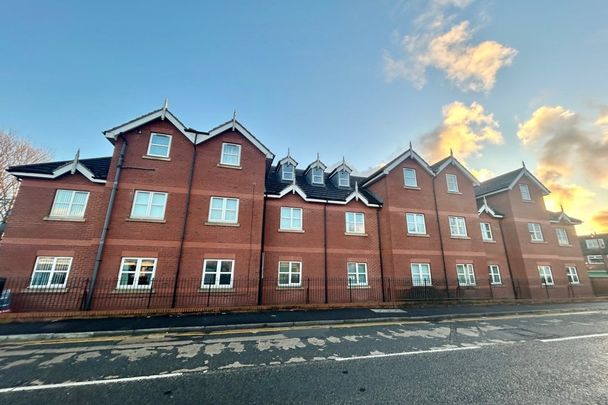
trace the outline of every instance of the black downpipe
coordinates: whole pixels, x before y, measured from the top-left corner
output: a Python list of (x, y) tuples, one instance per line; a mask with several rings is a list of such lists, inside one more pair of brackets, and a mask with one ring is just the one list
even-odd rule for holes
[(327, 248), (327, 214), (326, 210), (328, 201), (326, 201), (324, 205), (324, 215), (323, 220), (324, 218), (324, 293), (325, 291), (324, 297), (324, 301), (327, 305), (328, 301), (328, 271)]
[(264, 248), (265, 240), (265, 228), (266, 206), (266, 198), (263, 199), (262, 216), (262, 229), (261, 240), (260, 263), (260, 268), (258, 280), (258, 297), (257, 299), (258, 305), (262, 305), (263, 295), (263, 280), (264, 276), (265, 256)]
[(514, 295), (514, 298), (517, 299), (518, 297), (515, 284), (515, 281), (513, 277), (512, 270), (510, 262), (509, 257), (507, 246), (502, 225), (502, 219), (499, 219), (499, 226), (503, 245), (503, 249), (504, 249), (507, 266), (511, 280), (512, 287)]
[(382, 242), (380, 226), (380, 217), (379, 213), (380, 209), (376, 209), (376, 214), (377, 225), (378, 241), (379, 254), (380, 268), (381, 281), (382, 297), (382, 302), (385, 302), (384, 275), (383, 268), (383, 259)]
[(176, 304), (177, 296), (177, 290), (179, 281), (179, 277), (182, 265), (183, 249), (189, 215), (189, 210), (191, 199), (191, 194), (197, 154), (197, 141), (198, 133), (194, 133), (194, 137), (192, 159), (189, 176), (184, 217), (180, 239), (178, 254), (177, 265), (173, 290), (171, 307), (174, 308)]
[(434, 203), (435, 210), (437, 222), (439, 235), (440, 246), (444, 271), (445, 285), (447, 297), (449, 300), (450, 296), (449, 287), (447, 272), (447, 268), (444, 249), (442, 232), (441, 229), (441, 223), (438, 208), (435, 183), (436, 177), (432, 178), (432, 187), (433, 191)]
[(113, 208), (117, 192), (120, 176), (124, 161), (127, 145), (127, 141), (125, 137), (121, 136), (123, 141), (120, 152), (117, 164), (110, 196), (107, 208), (99, 244), (91, 277), (88, 287), (84, 308), (86, 310), (90, 310), (97, 277), (105, 247), (105, 244), (109, 227)]

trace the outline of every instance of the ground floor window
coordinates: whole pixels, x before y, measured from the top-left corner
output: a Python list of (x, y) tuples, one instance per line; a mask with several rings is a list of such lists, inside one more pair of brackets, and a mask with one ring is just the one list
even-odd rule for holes
[(212, 287), (217, 288), (232, 288), (233, 284), (234, 260), (224, 259), (205, 259), (203, 266), (203, 273), (202, 288), (208, 288)]
[(489, 268), (489, 273), (490, 283), (494, 285), (498, 285), (502, 283), (499, 266), (497, 265), (491, 265), (487, 268)]
[(426, 263), (411, 263), (412, 285), (415, 286), (431, 286), (431, 281), (430, 264)]
[(461, 286), (475, 286), (476, 284), (474, 269), (473, 264), (456, 264), (458, 284)]
[(347, 265), (348, 282), (349, 286), (368, 286), (367, 269), (367, 263), (348, 262)]
[(157, 262), (157, 258), (122, 258), (120, 271), (117, 288), (147, 288), (151, 287), (155, 272)]
[(61, 288), (65, 287), (72, 261), (72, 257), (60, 257), (41, 256), (37, 257), (30, 283), (30, 288)]
[(579, 284), (580, 282), (577, 272), (577, 270), (575, 266), (566, 266), (566, 270), (568, 281), (571, 284)]
[(280, 261), (279, 266), (278, 285), (282, 287), (297, 287), (301, 286), (301, 281), (302, 263), (294, 261)]
[(552, 272), (550, 266), (538, 266), (539, 274), (541, 280), (541, 284), (544, 285), (554, 285), (554, 281), (552, 276)]

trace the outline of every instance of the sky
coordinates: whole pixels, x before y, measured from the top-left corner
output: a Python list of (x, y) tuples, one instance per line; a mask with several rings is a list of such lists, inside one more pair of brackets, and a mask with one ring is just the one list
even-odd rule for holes
[(344, 157), (360, 173), (366, 173), (408, 148), (409, 141), (432, 164), (451, 151), (481, 180), (519, 168), (523, 163), (553, 191), (546, 201), (548, 209), (559, 210), (561, 203), (568, 214), (584, 220), (577, 233), (608, 231), (608, 22), (608, 4), (604, 1), (516, 1), (444, 0), (417, 1), (357, 0), (331, 1), (107, 1), (103, 2), (0, 0), (0, 129), (9, 130), (52, 152), (56, 160), (71, 159), (79, 147), (82, 157), (110, 156), (112, 148), (101, 132), (161, 106), (167, 97), (170, 110), (190, 127), (206, 131), (230, 119), (236, 108), (238, 119), (279, 157), (288, 151), (303, 167), (315, 159), (317, 151), (328, 166)]

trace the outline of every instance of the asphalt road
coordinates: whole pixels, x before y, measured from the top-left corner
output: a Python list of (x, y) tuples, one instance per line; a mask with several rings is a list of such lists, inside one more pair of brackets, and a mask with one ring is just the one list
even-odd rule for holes
[(45, 403), (192, 403), (211, 404), (234, 403), (397, 403), (465, 403), (608, 404), (608, 311), (604, 309), (581, 311), (574, 308), (572, 313), (537, 314), (431, 322), (406, 322), (264, 329), (260, 330), (128, 337), (112, 337), (71, 340), (7, 343), (0, 346), (0, 403), (20, 404)]

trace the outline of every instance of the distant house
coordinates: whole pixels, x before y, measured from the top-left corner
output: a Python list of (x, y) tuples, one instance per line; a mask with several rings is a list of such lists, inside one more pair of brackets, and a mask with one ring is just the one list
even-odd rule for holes
[(596, 295), (608, 295), (608, 232), (601, 234), (594, 234), (579, 236), (579, 241), (585, 260), (587, 272), (590, 279)]

